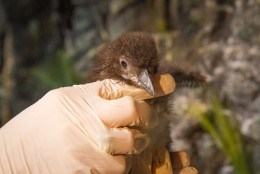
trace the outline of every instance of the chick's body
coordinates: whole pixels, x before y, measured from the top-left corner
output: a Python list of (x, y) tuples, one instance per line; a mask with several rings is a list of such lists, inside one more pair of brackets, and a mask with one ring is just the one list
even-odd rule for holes
[[(151, 77), (159, 71), (165, 73), (170, 73), (175, 79), (177, 86), (189, 85), (187, 82), (197, 84), (204, 81), (204, 78), (199, 73), (187, 72), (175, 66), (163, 66), (159, 67), (159, 63), (155, 41), (149, 34), (140, 32), (131, 32), (122, 35), (114, 41), (100, 50), (96, 57), (92, 72), (90, 74), (90, 80), (93, 81), (106, 79), (108, 78), (124, 82), (128, 84), (143, 88), (152, 94), (153, 90), (152, 85), (149, 85)], [(153, 99), (147, 102), (154, 108), (153, 117), (157, 119), (158, 122), (156, 126), (149, 130), (151, 137), (151, 142), (149, 147), (150, 151), (161, 146), (165, 146), (169, 139), (169, 119), (172, 114), (168, 104), (172, 100), (172, 96), (166, 96), (158, 99)], [(144, 171), (147, 171), (148, 169), (144, 167)]]

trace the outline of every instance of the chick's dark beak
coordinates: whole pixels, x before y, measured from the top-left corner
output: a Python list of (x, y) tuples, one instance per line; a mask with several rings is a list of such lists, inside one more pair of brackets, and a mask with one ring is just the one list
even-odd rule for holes
[(155, 93), (151, 79), (149, 76), (149, 74), (147, 70), (146, 69), (142, 71), (138, 77), (138, 81), (137, 84), (144, 89), (151, 95), (154, 96)]

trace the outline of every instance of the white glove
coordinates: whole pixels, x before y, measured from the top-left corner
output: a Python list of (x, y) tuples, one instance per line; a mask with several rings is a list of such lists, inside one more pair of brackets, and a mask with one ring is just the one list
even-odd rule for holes
[[(130, 129), (131, 126), (149, 126), (150, 114), (150, 107), (142, 100), (152, 98), (148, 93), (141, 89), (130, 86), (109, 79), (84, 85), (77, 85), (70, 87), (60, 88), (49, 92), (40, 100), (19, 114), (0, 129), (0, 173), (6, 174), (13, 173), (41, 173), (45, 174), (50, 173), (56, 174), (75, 173), (127, 173), (131, 165), (131, 161), (125, 154), (140, 153), (148, 145), (149, 141), (148, 136), (135, 129)], [(168, 75), (161, 76), (156, 84), (158, 89), (157, 96), (164, 95), (173, 91), (174, 87), (174, 80)]]

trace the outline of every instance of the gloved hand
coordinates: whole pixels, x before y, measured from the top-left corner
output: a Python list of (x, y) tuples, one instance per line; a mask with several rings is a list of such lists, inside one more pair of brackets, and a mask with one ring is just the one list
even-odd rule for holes
[(161, 147), (156, 149), (152, 152), (149, 153), (152, 154), (152, 160), (151, 173), (154, 174), (198, 174), (198, 170), (190, 165), (190, 159), (188, 153), (184, 151), (181, 151), (169, 152), (165, 147)]
[(173, 172), (177, 174), (198, 174), (198, 170), (190, 165), (190, 158), (187, 152), (183, 151), (178, 151), (174, 152), (170, 152), (171, 164), (172, 164)]
[[(73, 173), (126, 173), (131, 166), (130, 161), (125, 154), (134, 154), (139, 153), (146, 147), (149, 142), (149, 137), (136, 129), (131, 129), (131, 126), (138, 127), (149, 126), (150, 114), (150, 107), (142, 100), (152, 98), (147, 92), (141, 89), (126, 85), (119, 82), (107, 79), (105, 80), (88, 84), (62, 88), (50, 91), (40, 100), (19, 114), (0, 129), (0, 173), (52, 173), (56, 174)], [(168, 75), (158, 77), (154, 83), (157, 96), (165, 95), (173, 91), (175, 86), (173, 79)]]

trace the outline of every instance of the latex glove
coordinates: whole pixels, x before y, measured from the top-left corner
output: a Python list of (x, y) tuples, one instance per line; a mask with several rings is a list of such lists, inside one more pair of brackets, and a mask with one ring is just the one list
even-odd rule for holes
[(198, 174), (198, 170), (190, 165), (190, 160), (189, 156), (186, 151), (169, 152), (166, 148), (162, 147), (151, 152), (152, 155), (153, 153), (152, 162), (152, 172), (150, 173), (157, 174)]
[(190, 158), (187, 152), (183, 151), (179, 151), (175, 152), (170, 152), (171, 162), (173, 170), (173, 173), (180, 174), (198, 174), (198, 170), (190, 165)]
[[(111, 80), (106, 80), (98, 82), (53, 90), (48, 93), (40, 100), (19, 114), (0, 129), (0, 173), (8, 174), (11, 173), (41, 173), (45, 174), (50, 173), (58, 174), (73, 173), (121, 173), (128, 172), (131, 160), (127, 160), (127, 156), (122, 154), (140, 153), (146, 147), (149, 142), (149, 138), (144, 134), (137, 130), (128, 128), (123, 126), (149, 126), (150, 114), (150, 107), (141, 100), (152, 98), (146, 91)], [(172, 92), (175, 86), (172, 78), (168, 75), (164, 76), (160, 76), (154, 83), (157, 96), (163, 95)]]

